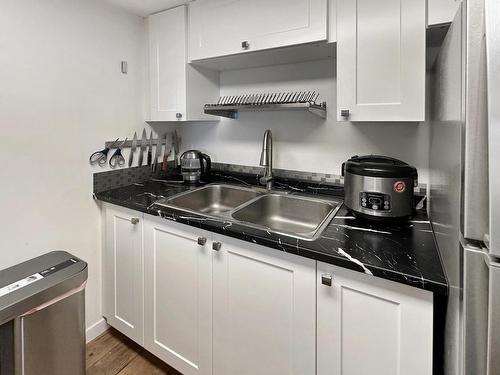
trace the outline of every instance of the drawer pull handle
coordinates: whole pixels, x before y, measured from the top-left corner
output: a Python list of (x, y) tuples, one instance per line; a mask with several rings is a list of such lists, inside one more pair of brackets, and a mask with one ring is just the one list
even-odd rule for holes
[(212, 247), (213, 250), (218, 251), (221, 249), (222, 243), (220, 242), (213, 242)]
[(322, 274), (321, 280), (323, 285), (331, 287), (332, 285), (333, 278), (332, 274)]
[(246, 49), (245, 50), (249, 49), (250, 45), (248, 41), (242, 41), (241, 44), (242, 49)]
[(130, 220), (131, 224), (135, 225), (139, 223), (139, 218), (131, 218)]
[(197, 241), (198, 245), (203, 246), (206, 244), (207, 240), (207, 238), (205, 237), (198, 237)]

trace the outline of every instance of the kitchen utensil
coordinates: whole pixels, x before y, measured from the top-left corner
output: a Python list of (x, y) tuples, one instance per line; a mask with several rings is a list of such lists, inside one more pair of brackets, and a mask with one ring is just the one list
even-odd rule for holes
[[(171, 148), (168, 147), (169, 143), (168, 144), (169, 133), (167, 133), (165, 137), (165, 151), (163, 156), (162, 171), (165, 172), (168, 170), (168, 159), (170, 156), (172, 152)], [(168, 148), (168, 152), (167, 154), (167, 150)]]
[(142, 135), (141, 137), (140, 152), (139, 156), (138, 165), (140, 168), (143, 164), (143, 159), (144, 151), (146, 150), (147, 138), (147, 134), (145, 129), (143, 129)]
[(112, 149), (118, 143), (119, 139), (119, 138), (114, 141), (111, 147), (105, 147), (103, 150), (94, 152), (90, 157), (89, 160), (90, 164), (99, 164), (101, 167), (105, 165), (107, 161), (107, 156), (111, 148)]
[(180, 158), (181, 166), (181, 173), (183, 177), (183, 181), (186, 183), (195, 184), (200, 182), (200, 179), (206, 179), (210, 173), (211, 165), (211, 160), (209, 156), (205, 154), (198, 150), (191, 150), (184, 152)]
[(345, 204), (354, 214), (362, 217), (374, 219), (395, 218), (407, 218), (412, 215), (414, 208), (414, 188), (417, 184), (417, 169), (395, 158), (376, 155), (368, 155), (366, 156), (354, 156), (342, 165), (342, 174), (344, 178)]
[(152, 153), (153, 145), (152, 141), (153, 135), (152, 130), (150, 133), (150, 137), (148, 142), (147, 161), (147, 165), (151, 165), (152, 161)]
[(129, 156), (128, 167), (132, 167), (131, 166), (133, 162), (133, 158), (137, 145), (137, 132), (134, 132), (131, 148)]
[(168, 159), (170, 156), (172, 152), (171, 148), (169, 151), (164, 153), (162, 166), (162, 170), (163, 172), (167, 172), (168, 168)]
[(153, 158), (152, 169), (153, 172), (156, 172), (157, 169), (158, 159), (161, 153), (162, 147), (162, 143), (161, 139), (158, 138), (156, 146), (155, 153)]
[(180, 139), (178, 135), (177, 130), (174, 130), (173, 135), (172, 133), (173, 139), (173, 147), (174, 153), (173, 157), (174, 161), (174, 167), (177, 168), (179, 164), (178, 163), (178, 159), (177, 159), (179, 152), (179, 147)]
[(126, 143), (127, 139), (126, 137), (125, 139), (118, 147), (114, 153), (111, 157), (109, 161), (109, 164), (111, 168), (121, 167), (126, 164), (125, 163), (125, 159), (122, 154), (121, 149), (122, 146)]

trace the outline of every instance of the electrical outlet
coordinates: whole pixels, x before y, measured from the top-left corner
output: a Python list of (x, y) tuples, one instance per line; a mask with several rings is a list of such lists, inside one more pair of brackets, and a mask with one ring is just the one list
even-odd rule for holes
[(128, 72), (128, 65), (127, 61), (121, 61), (121, 70), (122, 74), (127, 74)]

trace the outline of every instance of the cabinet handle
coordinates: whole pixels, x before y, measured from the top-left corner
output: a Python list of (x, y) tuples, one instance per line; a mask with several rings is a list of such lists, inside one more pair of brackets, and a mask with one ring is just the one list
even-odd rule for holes
[(181, 119), (182, 117), (182, 113), (176, 113), (176, 117), (177, 119)]
[(332, 274), (322, 274), (321, 280), (323, 285), (325, 285), (331, 287), (332, 285), (333, 278)]
[(248, 41), (242, 41), (241, 44), (242, 49), (249, 49), (250, 45)]
[(198, 245), (203, 246), (206, 244), (207, 240), (207, 238), (205, 237), (198, 237), (197, 241)]
[(139, 218), (131, 218), (130, 220), (131, 224), (135, 225), (139, 223)]
[(220, 242), (213, 242), (212, 247), (213, 250), (218, 251), (221, 249), (222, 243)]
[(350, 117), (350, 111), (347, 109), (343, 109), (340, 111), (341, 117), (348, 118)]

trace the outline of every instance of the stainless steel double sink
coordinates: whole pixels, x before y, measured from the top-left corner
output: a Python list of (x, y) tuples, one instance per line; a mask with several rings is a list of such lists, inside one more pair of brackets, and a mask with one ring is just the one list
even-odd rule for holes
[(220, 219), (305, 240), (313, 240), (318, 237), (334, 216), (343, 202), (334, 200), (326, 200), (295, 195), (284, 192), (269, 192), (260, 188), (251, 188), (222, 184), (212, 184), (171, 197), (157, 202), (156, 205), (168, 207), (183, 211)]

